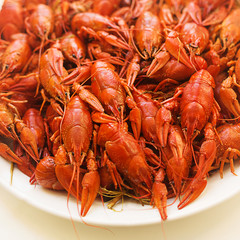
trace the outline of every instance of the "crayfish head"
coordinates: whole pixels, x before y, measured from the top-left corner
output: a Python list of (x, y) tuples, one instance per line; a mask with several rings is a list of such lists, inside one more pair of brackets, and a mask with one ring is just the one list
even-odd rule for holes
[(186, 135), (185, 135), (187, 142), (191, 142), (198, 134), (200, 130), (201, 131), (204, 126), (206, 122), (206, 115), (204, 110), (202, 106), (199, 104), (195, 102), (192, 102), (185, 107), (182, 112), (181, 123), (182, 128), (186, 128)]
[(144, 60), (149, 60), (147, 59), (151, 58), (155, 57), (156, 53), (157, 53), (159, 48), (149, 43), (150, 44), (146, 44), (142, 50), (141, 55)]
[(189, 173), (189, 167), (187, 162), (185, 158), (181, 158), (175, 159), (173, 156), (168, 162), (167, 168), (166, 169), (167, 175), (169, 179), (172, 184), (173, 190), (175, 191), (176, 195), (179, 195), (181, 191), (183, 184), (184, 179), (185, 179), (188, 177)]
[(151, 191), (152, 187), (152, 178), (150, 169), (146, 163), (140, 156), (135, 156), (134, 159), (135, 157), (134, 161), (132, 161), (128, 168), (128, 177), (131, 183), (132, 183), (138, 187), (138, 188), (143, 190), (148, 193), (149, 192)]

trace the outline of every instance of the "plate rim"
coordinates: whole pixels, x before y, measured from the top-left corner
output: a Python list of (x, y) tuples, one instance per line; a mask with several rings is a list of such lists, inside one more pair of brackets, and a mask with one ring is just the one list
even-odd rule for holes
[[(9, 182), (5, 182), (0, 176), (0, 183), (3, 188), (19, 199), (36, 208), (53, 215), (66, 219), (71, 220), (70, 214), (68, 215), (64, 212), (59, 212), (55, 210), (57, 209), (47, 207), (39, 201), (33, 201), (28, 195), (16, 188), (15, 181), (18, 181), (19, 176), (26, 179), (29, 177), (25, 175), (16, 167), (14, 169), (13, 183), (11, 186)], [(154, 217), (152, 219), (148, 217), (144, 219), (144, 221), (133, 222), (129, 221), (125, 222), (112, 221), (112, 219), (101, 219), (102, 221), (87, 216), (82, 218), (78, 215), (72, 215), (72, 219), (77, 222), (90, 224), (96, 226), (121, 227), (125, 227), (140, 226), (158, 224), (162, 222), (162, 221), (157, 209), (150, 206), (143, 206), (141, 210), (150, 210), (153, 215), (158, 213), (158, 218)], [(240, 188), (236, 188), (235, 190), (230, 192), (230, 194), (223, 194), (221, 198), (217, 198), (215, 202), (211, 202), (205, 205), (200, 205), (193, 211), (183, 211), (187, 208), (193, 204), (193, 203), (187, 206), (181, 210), (177, 209), (178, 199), (173, 205), (177, 214), (173, 215), (170, 214), (165, 222), (176, 221), (199, 213), (203, 211), (206, 211), (211, 208), (214, 207), (240, 193)], [(36, 186), (31, 185), (28, 183), (36, 192), (39, 188), (40, 189), (47, 194), (50, 193), (54, 195), (56, 191), (45, 189), (38, 185)], [(8, 166), (10, 170), (10, 169), (11, 163), (1, 157), (0, 158), (0, 166), (3, 165)], [(201, 200), (195, 199), (194, 203), (202, 200), (208, 198), (206, 188), (203, 193), (199, 196)], [(113, 210), (107, 209), (106, 204), (103, 208), (103, 212), (107, 211), (107, 212), (112, 214)], [(69, 201), (72, 205), (76, 203), (76, 199), (70, 196), (70, 200)], [(232, 177), (230, 178), (236, 177), (239, 181), (240, 177), (234, 175), (232, 176), (228, 173)], [(230, 173), (229, 167), (223, 171), (225, 173), (229, 171)], [(67, 192), (62, 192), (62, 196), (67, 196)], [(172, 199), (168, 199), (168, 205), (174, 200)], [(219, 172), (215, 172), (210, 178), (217, 175)], [(139, 203), (133, 203), (134, 205), (139, 206)], [(224, 180), (219, 177), (219, 181)], [(125, 209), (122, 211), (130, 211)], [(169, 209), (167, 206), (167, 213)], [(10, 176), (10, 171), (9, 172), (8, 176)], [(239, 167), (237, 168), (234, 169), (239, 169)]]

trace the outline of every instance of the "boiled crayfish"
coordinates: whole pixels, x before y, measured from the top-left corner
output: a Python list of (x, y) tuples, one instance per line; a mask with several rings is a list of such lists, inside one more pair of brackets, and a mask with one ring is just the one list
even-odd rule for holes
[[(0, 156), (17, 165), (20, 171), (30, 177), (30, 183), (50, 189), (67, 191), (67, 202), (72, 194), (80, 204), (79, 215), (94, 214), (90, 207), (100, 195), (104, 201), (110, 198), (115, 204), (123, 195), (145, 204), (150, 204), (157, 208), (163, 221), (167, 219), (168, 198), (179, 199), (178, 209), (182, 209), (195, 200), (204, 191), (211, 171), (219, 170), (221, 178), (225, 164), (230, 162), (231, 172), (235, 175), (234, 160), (240, 156), (240, 127), (239, 123), (240, 109), (240, 10), (238, 1), (228, 0), (203, 1), (143, 0), (136, 1), (120, 0), (66, 1), (35, 1), (5, 0), (0, 15), (0, 134), (3, 139), (0, 143)], [(11, 141), (11, 146), (6, 145), (5, 137)]]

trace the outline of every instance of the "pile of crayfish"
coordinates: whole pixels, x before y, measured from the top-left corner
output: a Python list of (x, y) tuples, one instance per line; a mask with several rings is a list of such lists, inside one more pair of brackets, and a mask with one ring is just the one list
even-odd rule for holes
[[(58, 0), (5, 0), (0, 15), (0, 130), (1, 139), (0, 155), (13, 163), (30, 178), (30, 184), (38, 184), (45, 188), (56, 190), (64, 190), (77, 199), (81, 206), (80, 215), (85, 217), (97, 196), (106, 201), (122, 194), (138, 201), (156, 206), (163, 220), (167, 220), (167, 198), (179, 199), (178, 209), (182, 209), (196, 199), (205, 190), (208, 176), (213, 172), (219, 171), (222, 178), (225, 163), (230, 163), (231, 171), (235, 175), (234, 161), (240, 154), (240, 44), (240, 7), (238, 1), (230, 0), (101, 0), (62, 1)], [(7, 145), (5, 139), (10, 139), (12, 146)]]

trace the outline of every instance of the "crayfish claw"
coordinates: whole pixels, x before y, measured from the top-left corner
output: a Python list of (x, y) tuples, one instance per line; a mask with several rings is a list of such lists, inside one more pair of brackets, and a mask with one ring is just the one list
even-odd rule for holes
[(202, 193), (205, 188), (207, 184), (207, 180), (205, 179), (194, 179), (188, 186), (184, 192), (184, 197), (183, 197), (178, 205), (178, 209), (182, 209), (183, 208), (192, 202)]
[(138, 140), (140, 136), (141, 130), (141, 111), (137, 106), (137, 105), (134, 100), (130, 97), (129, 96), (126, 98), (126, 102), (128, 106), (131, 110), (129, 114), (129, 120), (130, 120), (133, 133), (136, 140)]
[(159, 54), (158, 52), (152, 62), (147, 71), (147, 76), (149, 77), (156, 73), (159, 70), (168, 62), (170, 58), (170, 54), (166, 51), (160, 51)]
[(87, 161), (87, 168), (89, 172), (87, 172), (84, 176), (82, 180), (82, 184), (81, 205), (81, 210), (80, 214), (84, 217), (86, 215), (94, 201), (98, 193), (100, 186), (100, 176), (97, 170), (98, 168), (95, 156), (92, 150), (88, 150)]
[(0, 143), (0, 156), (1, 156), (9, 161), (19, 164), (22, 164), (22, 159), (17, 156), (6, 144), (2, 143)]
[(15, 136), (20, 144), (29, 155), (36, 161), (39, 159), (38, 148), (37, 144), (36, 139), (30, 128), (29, 128), (20, 120), (16, 119), (15, 121), (16, 123), (15, 125), (17, 132), (18, 135)]
[(93, 171), (85, 174), (82, 181), (82, 185), (81, 204), (81, 213), (80, 211), (81, 216), (85, 217), (95, 199), (98, 193), (98, 192), (100, 185), (100, 177), (98, 172), (97, 171)]
[(154, 184), (153, 182), (152, 193), (152, 198), (151, 200), (158, 209), (159, 212), (163, 221), (167, 219), (167, 195), (168, 193), (166, 185), (163, 182), (165, 175), (165, 173), (163, 169), (160, 169), (157, 174), (155, 180)]
[(172, 116), (170, 111), (164, 107), (161, 107), (157, 113), (156, 118), (156, 125), (157, 135), (159, 142), (162, 147), (165, 147), (167, 144), (167, 140), (170, 124), (172, 120)]
[(163, 221), (167, 219), (167, 189), (164, 183), (158, 183), (153, 185), (153, 192), (152, 196), (155, 206), (157, 207)]

